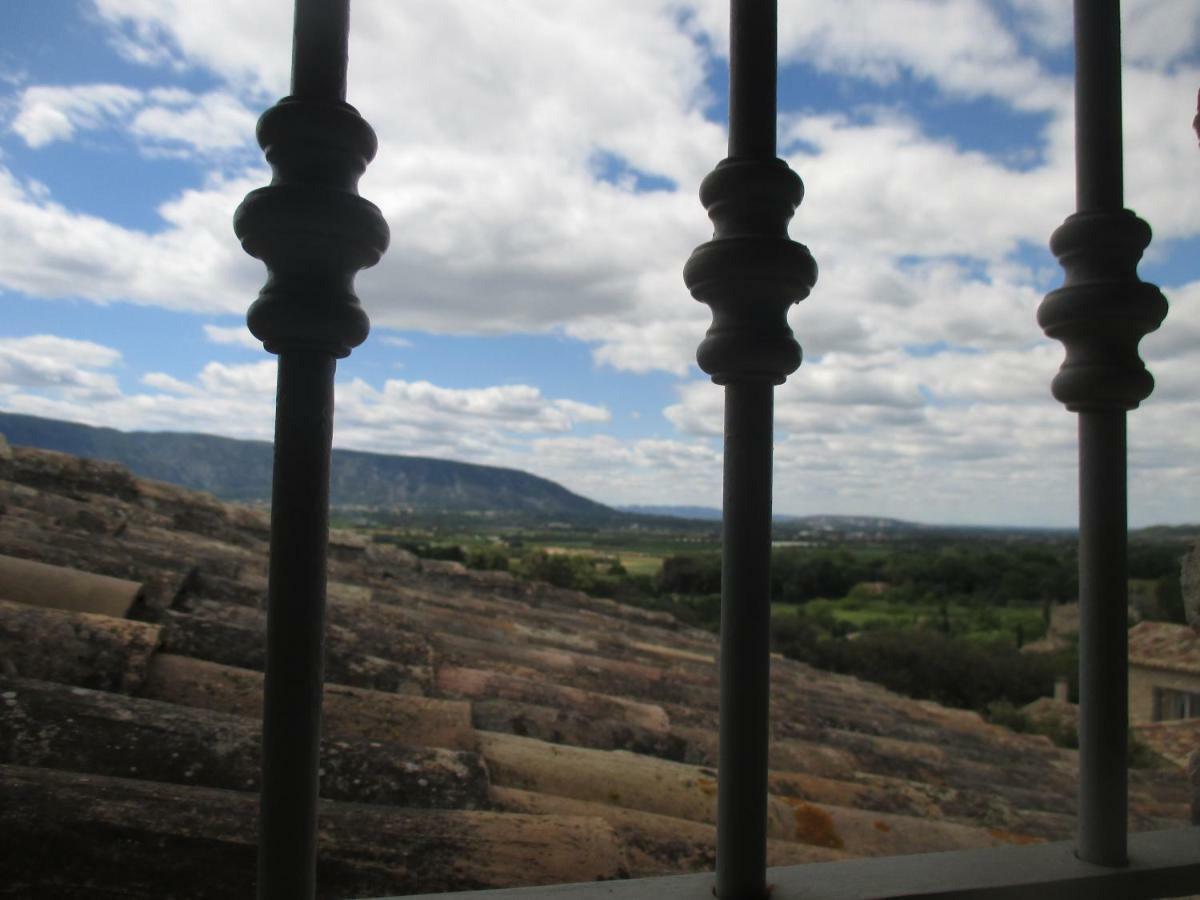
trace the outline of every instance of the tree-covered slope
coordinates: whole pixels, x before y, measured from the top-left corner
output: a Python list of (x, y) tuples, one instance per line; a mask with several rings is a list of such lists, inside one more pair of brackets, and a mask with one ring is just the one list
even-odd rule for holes
[[(331, 495), (333, 506), (423, 511), (528, 514), (574, 520), (607, 521), (624, 517), (614, 510), (573, 493), (554, 482), (521, 471), (421, 457), (397, 456), (335, 449), (332, 462)], [(264, 442), (238, 440), (202, 434), (161, 432), (128, 432), (24, 415), (0, 413), (0, 431), (12, 445), (36, 447), (120, 463), (136, 474), (210, 492), (225, 500), (250, 501), (269, 500), (273, 446)]]

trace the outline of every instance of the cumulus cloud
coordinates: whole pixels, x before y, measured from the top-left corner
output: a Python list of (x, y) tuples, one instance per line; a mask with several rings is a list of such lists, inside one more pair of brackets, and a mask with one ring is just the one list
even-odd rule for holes
[(199, 95), (179, 88), (162, 88), (145, 91), (114, 84), (83, 84), (68, 86), (35, 85), (25, 88), (17, 99), (17, 111), (10, 125), (29, 147), (37, 149), (54, 142), (71, 140), (78, 132), (108, 130), (133, 137), (145, 154), (172, 153), (178, 155), (209, 154), (252, 148), (256, 116), (231, 93), (216, 91)]
[(193, 152), (206, 153), (248, 148), (252, 146), (256, 117), (243, 103), (227, 93), (213, 92), (201, 95), (191, 95), (184, 92), (164, 91), (151, 94), (148, 102), (138, 111), (129, 124), (130, 131), (148, 145), (166, 148), (181, 147)]
[[(1189, 58), (1194, 61), (1197, 46), (1200, 42), (1200, 8), (1191, 0), (1125, 0), (1121, 5), (1123, 58), (1140, 66), (1168, 69)], [(1073, 31), (1071, 5), (1057, 0), (1006, 0), (1019, 12), (1018, 24), (1023, 35), (1043, 46), (1053, 48), (1066, 48), (1070, 46)]]
[(1195, 360), (1200, 357), (1200, 280), (1177, 286), (1162, 286), (1169, 303), (1169, 312), (1162, 327), (1145, 338), (1142, 344), (1142, 354), (1152, 368), (1158, 369), (1167, 362), (1177, 360)]
[(1200, 81), (1200, 65), (1193, 64), (1165, 73), (1145, 68), (1127, 67), (1122, 77), (1125, 154), (1126, 205), (1151, 222), (1157, 240), (1193, 237), (1200, 233), (1200, 191), (1186, 187), (1195, 183), (1197, 148), (1191, 122), (1196, 110), (1196, 94)]
[(948, 140), (934, 140), (923, 133), (917, 121), (881, 109), (865, 121), (834, 115), (794, 116), (786, 121), (783, 135), (786, 147), (795, 147), (789, 161), (804, 176), (808, 189), (797, 221), (802, 232), (811, 226), (810, 245), (827, 245), (837, 257), (891, 260), (906, 256), (934, 257), (953, 254), (1000, 261), (1023, 241), (1043, 242), (1072, 206), (1073, 179), (1070, 153), (1059, 154), (1031, 172), (1013, 169), (983, 153), (962, 150)]
[(465, 419), (503, 431), (522, 433), (569, 431), (575, 424), (586, 422), (608, 422), (611, 414), (602, 407), (566, 399), (550, 400), (544, 397), (539, 389), (528, 385), (504, 385), (470, 389), (451, 389), (420, 381), (389, 380), (378, 390), (359, 378), (342, 387), (340, 397), (350, 410), (364, 410), (363, 419), (379, 425), (389, 424), (398, 425), (422, 416), (419, 427), (430, 430), (456, 429)]
[(1125, 58), (1142, 66), (1164, 69), (1171, 69), (1179, 63), (1188, 60), (1194, 65), (1200, 40), (1200, 7), (1191, 0), (1126, 0), (1122, 5), (1122, 51)]
[(68, 209), (34, 186), (19, 181), (12, 172), (0, 164), (0, 241), (7, 251), (0, 256), (0, 286), (33, 296), (51, 299), (76, 298), (102, 303), (119, 300), (177, 310), (214, 313), (243, 313), (264, 280), (262, 264), (246, 256), (229, 236), (231, 212), (244, 194), (263, 181), (258, 174), (235, 180), (214, 179), (203, 189), (190, 190), (158, 208), (164, 227), (154, 234), (124, 227), (98, 216)]
[[(905, 74), (930, 81), (947, 94), (969, 97), (996, 96), (1021, 109), (1040, 110), (1056, 107), (1067, 88), (1061, 81), (1049, 76), (1036, 61), (1022, 53), (1018, 41), (997, 15), (993, 4), (978, 0), (847, 0), (832, 5), (809, 0), (784, 0), (780, 5), (779, 41), (781, 61), (812, 65), (826, 72), (891, 84)], [(728, 45), (728, 5), (718, 0), (694, 0), (695, 24), (710, 36), (719, 53)]]
[(90, 0), (96, 15), (111, 26), (110, 39), (117, 50), (136, 63), (170, 69), (201, 67), (218, 72), (228, 80), (264, 97), (276, 97), (286, 93), (289, 67), (292, 7), (287, 4), (241, 4), (233, 2), (197, 4), (181, 0)]
[(79, 130), (97, 129), (117, 122), (141, 101), (141, 92), (121, 85), (105, 84), (92, 84), (69, 87), (35, 86), (24, 89), (20, 98), (18, 111), (10, 126), (30, 147), (39, 148), (55, 141), (68, 140)]
[[(601, 366), (633, 373), (668, 372), (681, 379), (678, 399), (664, 411), (670, 438), (626, 440), (593, 432), (609, 427), (607, 410), (512, 385), (450, 390), (420, 377), (376, 384), (352, 379), (339, 385), (339, 438), (373, 449), (429, 452), (536, 469), (603, 498), (605, 483), (660, 501), (719, 497), (720, 389), (695, 379), (694, 352), (710, 316), (682, 287), (681, 264), (711, 230), (694, 194), (700, 179), (725, 152), (708, 76), (728, 37), (725, 0), (653, 0), (644, 3), (448, 0), (413, 11), (409, 4), (377, 3), (355, 7), (349, 94), (380, 135), (381, 149), (362, 186), (392, 224), (393, 244), (382, 264), (358, 277), (364, 304), (376, 325), (400, 331), (485, 334), (550, 331), (587, 344)], [(780, 510), (825, 510), (833, 500), (903, 515), (902, 502), (959, 520), (970, 490), (995, 490), (1017, 521), (1017, 499), (1069, 521), (1072, 420), (1047, 395), (1062, 349), (1043, 339), (1033, 317), (1048, 280), (1060, 277), (1044, 242), (1073, 207), (1073, 133), (1069, 79), (1059, 73), (1071, 26), (1063, 4), (1046, 0), (851, 0), (837, 4), (784, 0), (779, 15), (784, 67), (836, 77), (869, 98), (870, 85), (912, 88), (937, 106), (985, 101), (1028, 128), (1020, 160), (929, 133), (914, 108), (861, 105), (832, 114), (823, 98), (783, 111), (780, 148), (808, 188), (791, 233), (811, 247), (822, 270), (816, 291), (789, 316), (808, 360), (778, 394)], [(57, 204), (52, 192), (0, 168), (0, 285), (38, 297), (119, 300), (215, 315), (242, 312), (262, 284), (262, 266), (243, 255), (230, 235), (229, 215), (245, 192), (266, 182), (265, 170), (243, 168), (256, 110), (287, 91), (289, 7), (257, 8), (231, 0), (93, 0), (119, 51), (152, 69), (163, 87), (141, 91), (116, 85), (34, 86), (23, 91), (11, 128), (34, 149), (98, 128), (125, 133), (143, 153), (181, 152), (218, 175), (159, 204), (160, 227), (145, 233)], [(1195, 139), (1189, 128), (1200, 71), (1194, 53), (1200, 10), (1185, 0), (1131, 0), (1127, 5), (1125, 90), (1127, 203), (1156, 227), (1155, 252), (1200, 234), (1200, 194), (1179, 188), (1195, 179)], [(1169, 421), (1196, 421), (1185, 395), (1199, 379), (1200, 296), (1192, 283), (1168, 292), (1174, 306), (1166, 327), (1144, 345), (1160, 389), (1134, 421), (1131, 451), (1155, 473), (1147, 484), (1162, 492), (1168, 474), (1187, 470), (1195, 428), (1173, 437)], [(200, 420), (224, 427), (268, 403), (269, 368), (208, 367), (191, 380), (147, 375), (140, 401), (122, 407), (129, 422), (157, 423), (158, 404), (187, 403)], [(218, 85), (201, 95), (175, 86), (182, 69), (200, 70)], [(242, 330), (205, 326), (209, 341), (256, 346)]]
[(926, 409), (918, 422), (875, 423), (869, 428), (788, 434), (777, 445), (776, 472), (777, 507), (783, 509), (820, 509), (835, 505), (847, 512), (901, 516), (929, 522), (949, 521), (1069, 524), (1074, 517), (1074, 423), (1071, 415), (1048, 404), (1033, 410), (983, 405)]
[[(530, 450), (539, 474), (558, 480), (578, 492), (606, 503), (670, 504), (680, 502), (683, 496), (689, 503), (719, 505), (722, 461), (719, 446), (712, 441), (647, 438), (624, 440), (608, 435), (594, 435), (586, 437), (570, 436), (540, 438), (532, 442)], [(679, 491), (680, 484), (688, 486), (685, 494)]]
[(213, 343), (239, 347), (252, 350), (262, 350), (262, 343), (244, 326), (218, 326), (210, 324), (204, 324), (203, 329), (206, 339)]
[[(360, 276), (361, 293), (374, 322), (394, 329), (476, 334), (557, 330), (591, 345), (598, 363), (629, 371), (687, 373), (708, 315), (681, 287), (681, 263), (708, 230), (694, 187), (723, 152), (722, 128), (707, 119), (709, 50), (725, 44), (724, 2), (669, 0), (644, 4), (507, 2), (484, 5), (452, 0), (416, 14), (402, 4), (371, 4), (355, 11), (351, 52), (352, 97), (380, 134), (382, 151), (363, 181), (364, 194), (381, 206), (392, 226), (393, 244), (380, 266)], [(909, 113), (876, 109), (841, 116), (790, 111), (783, 121), (784, 150), (809, 187), (793, 232), (812, 246), (823, 272), (816, 294), (793, 318), (809, 354), (878, 346), (885, 339), (926, 344), (944, 327), (956, 342), (971, 332), (991, 341), (1014, 340), (1037, 293), (1029, 270), (1013, 272), (1013, 254), (1044, 241), (1071, 208), (1070, 86), (1046, 71), (991, 6), (979, 0), (878, 0), (869, 4), (808, 4), (797, 1), (781, 8), (782, 52), (792, 63), (884, 82), (909, 74), (926, 80), (945, 101), (984, 96), (1049, 117), (1028, 135), (1039, 164), (1023, 168), (927, 134)], [(231, 0), (205, 4), (96, 0), (96, 14), (165, 73), (176, 63), (205, 69), (224, 81), (224, 88), (201, 96), (166, 88), (145, 92), (128, 113), (128, 128), (160, 144), (191, 139), (193, 147), (226, 148), (251, 131), (248, 106), (286, 91), (287, 10), (251, 14)], [(253, 179), (228, 177), (162, 205), (167, 233), (108, 232), (112, 273), (93, 270), (86, 296), (212, 311), (242, 310), (262, 270), (244, 260), (229, 236), (228, 216)], [(1136, 67), (1128, 77), (1130, 204), (1152, 220), (1162, 238), (1195, 235), (1200, 198), (1181, 197), (1176, 185), (1191, 168), (1191, 139), (1184, 131), (1164, 137), (1193, 75), (1182, 64), (1170, 72)], [(55, 256), (33, 246), (26, 267), (42, 262), (40, 278), (10, 280), (18, 289), (60, 297)], [(1017, 5), (1017, 24), (1055, 13), (1030, 0)], [(664, 178), (665, 189), (639, 193), (629, 171)], [(1159, 16), (1136, 25), (1152, 36), (1170, 30)], [(132, 267), (163, 273), (155, 285), (128, 276)], [(610, 177), (596, 158), (612, 159), (627, 174)], [(961, 266), (962, 259), (985, 262), (984, 269)], [(192, 289), (202, 276), (209, 290)]]
[[(916, 356), (899, 349), (837, 353), (806, 362), (776, 393), (776, 508), (785, 511), (839, 511), (947, 521), (1072, 524), (1075, 516), (1076, 421), (1050, 395), (1050, 382), (1064, 358), (1060, 344), (1039, 338), (1022, 347), (1000, 344), (982, 349), (948, 344)], [(1172, 306), (1164, 327), (1144, 340), (1143, 355), (1158, 384), (1153, 395), (1129, 417), (1131, 519), (1136, 525), (1193, 518), (1200, 496), (1194, 461), (1200, 458), (1200, 430), (1192, 426), (1200, 412), (1194, 389), (1200, 378), (1200, 281), (1165, 289)], [(680, 433), (698, 440), (719, 438), (722, 429), (723, 391), (705, 380), (681, 384), (677, 401), (663, 412)], [(713, 483), (703, 489), (711, 497)]]
[(79, 402), (110, 398), (118, 393), (116, 378), (107, 371), (121, 362), (121, 353), (93, 342), (76, 340), (43, 334), (17, 338), (0, 338), (0, 397), (25, 389), (51, 389)]
[[(0, 339), (0, 397), (7, 409), (126, 429), (178, 430), (186, 421), (186, 429), (269, 440), (274, 416), (277, 365), (273, 359), (247, 364), (208, 363), (189, 381), (159, 371), (142, 375), (139, 392), (123, 391), (110, 371), (122, 361), (119, 352), (99, 344), (47, 335)], [(527, 452), (532, 443), (546, 436), (567, 436), (583, 426), (607, 423), (612, 416), (605, 407), (568, 398), (546, 397), (539, 389), (526, 385), (501, 385), (476, 388), (448, 388), (425, 381), (387, 380), (377, 387), (358, 377), (337, 383), (337, 446), (394, 453), (419, 453), (471, 459), (483, 452), (510, 465)]]

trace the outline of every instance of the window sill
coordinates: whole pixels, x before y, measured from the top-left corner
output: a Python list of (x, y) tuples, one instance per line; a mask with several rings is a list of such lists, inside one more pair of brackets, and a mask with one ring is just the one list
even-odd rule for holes
[[(1130, 865), (1118, 870), (1082, 862), (1075, 857), (1072, 842), (853, 860), (769, 869), (767, 874), (772, 900), (884, 900), (888, 898), (958, 898), (965, 900), (1060, 900), (1064, 898), (1134, 900), (1200, 894), (1200, 827), (1140, 833), (1129, 836)], [(630, 900), (652, 897), (656, 900), (705, 900), (712, 896), (712, 873), (679, 876), (420, 896), (460, 900), (524, 900)]]

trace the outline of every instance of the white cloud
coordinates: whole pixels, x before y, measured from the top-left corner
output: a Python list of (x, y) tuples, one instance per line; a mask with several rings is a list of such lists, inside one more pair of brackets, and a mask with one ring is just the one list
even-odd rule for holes
[(1053, 49), (1069, 47), (1072, 41), (1073, 31), (1072, 6), (1059, 0), (1008, 0), (1018, 13), (1018, 28), (1022, 35), (1043, 47)]
[[(722, 128), (702, 118), (709, 95), (700, 32), (723, 46), (725, 3), (500, 2), (484, 6), (453, 0), (415, 14), (405, 4), (369, 4), (354, 10), (350, 95), (381, 136), (381, 152), (363, 180), (364, 195), (381, 206), (392, 227), (393, 243), (381, 265), (358, 278), (365, 306), (377, 325), (396, 329), (479, 334), (557, 330), (592, 345), (597, 362), (633, 372), (688, 372), (708, 315), (681, 287), (681, 263), (709, 231), (694, 188), (723, 151)], [(991, 96), (1014, 108), (1036, 108), (1050, 116), (1044, 130), (1027, 135), (1039, 162), (1023, 168), (927, 135), (914, 120), (892, 110), (858, 110), (853, 117), (790, 113), (783, 123), (791, 161), (809, 188), (792, 233), (812, 246), (822, 272), (815, 294), (792, 318), (808, 354), (938, 340), (1000, 343), (1025, 339), (1037, 294), (1031, 274), (1011, 259), (1020, 246), (1043, 243), (1072, 207), (1069, 90), (1047, 74), (987, 5), (977, 0), (878, 0), (870, 4), (785, 3), (780, 15), (784, 54), (796, 62), (887, 79), (904, 70), (929, 80), (943, 97)], [(199, 96), (169, 86), (146, 92), (129, 123), (153, 147), (188, 140), (201, 149), (233, 146), (239, 128), (249, 141), (251, 115), (243, 104), (286, 91), (287, 10), (250, 14), (232, 0), (206, 4), (97, 0), (97, 14), (149, 55), (207, 69), (226, 81), (223, 90)], [(6, 283), (35, 294), (90, 296), (221, 312), (244, 309), (258, 286), (262, 269), (243, 258), (229, 234), (228, 217), (253, 178), (223, 179), (162, 205), (167, 231), (155, 236), (109, 229), (102, 240), (112, 259), (84, 263), (90, 278), (61, 278), (63, 256), (17, 236), (23, 267), (41, 270)], [(1136, 69), (1128, 77), (1130, 204), (1149, 217), (1162, 237), (1196, 234), (1200, 200), (1176, 188), (1192, 169), (1192, 139), (1185, 129), (1163, 138), (1193, 75)], [(641, 193), (599, 178), (597, 158), (621, 159), (632, 169), (673, 179), (678, 189)], [(950, 255), (984, 262), (982, 273), (942, 259)], [(55, 226), (91, 225), (64, 213)]]
[[(1061, 344), (1039, 339), (1026, 346), (999, 345), (981, 349), (950, 348), (916, 358), (899, 349), (829, 354), (818, 361), (807, 361), (776, 393), (776, 509), (791, 512), (839, 511), (940, 521), (1073, 524), (1075, 513), (1076, 421), (1050, 395), (1050, 383), (1063, 359)], [(1150, 399), (1129, 415), (1130, 455), (1130, 516), (1134, 525), (1194, 519), (1200, 496), (1194, 460), (1200, 459), (1200, 404), (1194, 396), (1200, 373), (1200, 281), (1166, 290), (1172, 306), (1164, 327), (1144, 340), (1143, 355), (1158, 384)], [(698, 379), (681, 385), (678, 400), (663, 412), (682, 434), (715, 440), (722, 432), (723, 390)], [(711, 497), (714, 482), (698, 488)]]
[(918, 122), (881, 110), (865, 122), (830, 115), (792, 117), (785, 124), (785, 142), (798, 142), (789, 162), (804, 178), (808, 190), (793, 231), (815, 248), (826, 246), (836, 258), (848, 257), (873, 262), (905, 256), (929, 257), (952, 254), (998, 261), (1014, 251), (1022, 240), (1042, 243), (1072, 207), (1072, 162), (1060, 154), (1034, 170), (1012, 169), (980, 152), (961, 150), (947, 140), (935, 141), (922, 132)]
[(31, 147), (39, 148), (55, 141), (68, 140), (79, 130), (91, 130), (109, 126), (119, 121), (141, 101), (141, 92), (124, 86), (109, 84), (92, 84), (67, 87), (41, 86), (28, 87), (21, 94), (18, 111), (10, 127)]
[[(904, 73), (931, 81), (948, 94), (970, 98), (996, 96), (1023, 110), (1054, 109), (1067, 89), (1062, 82), (1048, 75), (1036, 61), (1021, 53), (1019, 44), (986, 0), (843, 0), (837, 4), (808, 0), (784, 0), (779, 9), (779, 41), (781, 61), (812, 65), (824, 71), (884, 83), (894, 82)], [(709, 35), (720, 53), (728, 44), (728, 4), (717, 0), (693, 0), (697, 26)]]
[(215, 179), (205, 189), (188, 191), (159, 209), (166, 227), (154, 234), (123, 227), (94, 215), (73, 211), (18, 182), (11, 172), (0, 165), (0, 242), (6, 249), (0, 257), (0, 286), (43, 298), (79, 298), (101, 303), (120, 300), (172, 309), (218, 313), (243, 313), (263, 283), (263, 265), (243, 254), (231, 236), (230, 219), (234, 208), (247, 191), (263, 182), (260, 172), (231, 182)]
[(132, 136), (146, 156), (166, 153), (183, 156), (205, 155), (253, 148), (256, 116), (237, 98), (226, 92), (195, 94), (179, 88), (161, 88), (145, 91), (113, 84), (84, 84), (69, 86), (34, 85), (23, 90), (17, 101), (18, 110), (10, 126), (31, 148), (40, 148), (53, 142), (71, 140), (78, 132), (104, 130)]
[(0, 338), (0, 396), (26, 389), (53, 390), (75, 401), (84, 403), (113, 397), (118, 393), (116, 378), (106, 371), (121, 363), (121, 354), (111, 348), (88, 341), (83, 341), (42, 334), (19, 338)]
[(198, 66), (217, 71), (230, 81), (262, 96), (278, 97), (286, 93), (289, 68), (292, 8), (290, 4), (250, 4), (230, 2), (198, 4), (182, 0), (91, 0), (97, 15), (112, 26), (111, 38), (115, 47), (128, 58), (140, 64), (180, 69)]
[(1124, 119), (1126, 204), (1151, 223), (1157, 240), (1200, 235), (1200, 190), (1196, 190), (1197, 137), (1190, 124), (1196, 112), (1197, 90), (1200, 85), (1200, 65), (1191, 65), (1167, 74), (1140, 68), (1127, 68), (1123, 75), (1123, 113)]
[[(160, 371), (143, 375), (137, 392), (123, 392), (109, 371), (122, 360), (117, 351), (99, 344), (44, 335), (0, 339), (0, 400), (6, 409), (125, 429), (177, 430), (182, 429), (269, 440), (274, 417), (277, 365), (274, 359), (248, 364), (206, 363), (193, 379), (184, 380)], [(387, 380), (378, 388), (357, 377), (337, 383), (336, 445), (357, 449), (478, 459), (482, 454), (510, 465), (519, 461), (528, 469), (530, 447), (542, 436), (571, 434), (580, 426), (607, 423), (611, 417), (606, 408), (568, 398), (551, 398), (529, 385), (504, 385), (475, 388), (449, 388), (422, 381)]]
[(204, 324), (203, 329), (206, 338), (212, 343), (242, 347), (242, 348), (259, 351), (263, 350), (262, 343), (244, 326), (218, 326), (210, 324)]
[(1166, 319), (1160, 329), (1146, 336), (1142, 344), (1142, 355), (1152, 369), (1157, 369), (1169, 361), (1184, 358), (1194, 360), (1200, 356), (1200, 281), (1195, 281), (1184, 285), (1174, 286), (1163, 286), (1163, 291), (1168, 300), (1169, 310)]
[[(424, 372), (378, 385), (352, 379), (339, 386), (338, 439), (385, 451), (433, 453), (530, 468), (600, 497), (710, 502), (719, 495), (720, 389), (692, 379), (695, 348), (710, 318), (681, 285), (682, 262), (711, 231), (694, 193), (701, 178), (724, 153), (722, 127), (707, 120), (709, 49), (725, 43), (725, 0), (652, 0), (644, 3), (446, 0), (437, 4), (373, 3), (354, 8), (349, 97), (378, 131), (382, 149), (363, 181), (363, 194), (384, 209), (394, 241), (382, 264), (357, 279), (367, 313), (383, 329), (482, 334), (550, 331), (588, 344), (599, 364), (632, 373), (665, 371), (685, 379), (663, 422), (672, 437), (630, 441), (592, 432), (607, 424), (608, 410), (519, 385), (448, 389)], [(1042, 338), (1034, 316), (1054, 260), (1032, 254), (1073, 208), (1073, 135), (1069, 81), (1055, 73), (1069, 39), (1067, 4), (1045, 0), (1006, 0), (1011, 17), (983, 0), (785, 0), (779, 15), (785, 64), (863, 85), (904, 83), (934, 107), (984, 98), (1004, 115), (997, 128), (1028, 123), (1017, 152), (982, 152), (934, 135), (914, 117), (923, 107), (885, 109), (864, 104), (830, 115), (822, 97), (783, 112), (782, 148), (808, 189), (791, 234), (811, 247), (821, 269), (816, 291), (789, 316), (808, 360), (779, 393), (780, 510), (802, 512), (861, 502), (857, 511), (904, 514), (903, 503), (960, 521), (975, 490), (997, 498), (992, 519), (1070, 518), (1072, 420), (1047, 395), (1062, 349)], [(262, 284), (263, 266), (241, 254), (228, 222), (244, 193), (267, 182), (266, 170), (238, 171), (251, 140), (253, 113), (287, 90), (289, 7), (218, 0), (95, 0), (96, 11), (126, 55), (156, 69), (157, 89), (135, 91), (111, 85), (27, 88), (11, 127), (33, 148), (96, 129), (123, 129), (143, 153), (179, 152), (224, 173), (159, 205), (162, 226), (148, 234), (61, 206), (48, 191), (0, 168), (0, 286), (41, 297), (121, 300), (213, 315), (243, 312)], [(1191, 0), (1131, 0), (1126, 5), (1126, 202), (1153, 224), (1158, 243), (1200, 235), (1200, 194), (1180, 188), (1195, 181), (1195, 139), (1189, 128), (1200, 71), (1194, 54), (1200, 10)], [(1186, 397), (1199, 380), (1200, 290), (1195, 282), (1173, 292), (1168, 325), (1144, 345), (1160, 387), (1130, 428), (1134, 457), (1151, 471), (1143, 510), (1180, 509), (1189, 489), (1169, 489), (1166, 473), (1195, 473), (1195, 413)], [(227, 430), (269, 412), (270, 362), (256, 367), (210, 366), (187, 382), (159, 372), (110, 409), (113, 420), (169, 428), (182, 402), (198, 422)], [(220, 84), (204, 95), (177, 87), (179, 69), (198, 69)], [(205, 326), (208, 340), (258, 347), (243, 330)], [(640, 176), (665, 177), (675, 188), (638, 193)]]
[(678, 375), (685, 375), (694, 363), (696, 348), (711, 318), (707, 308), (689, 299), (683, 290), (674, 294), (680, 309), (662, 312), (647, 321), (637, 322), (637, 312), (623, 318), (596, 315), (568, 325), (566, 330), (569, 335), (592, 344), (594, 360), (618, 370), (642, 374), (657, 370), (666, 370)]
[(257, 363), (230, 365), (214, 362), (205, 365), (198, 379), (198, 388), (207, 394), (218, 397), (228, 397), (241, 396), (273, 400), (276, 386), (277, 364), (275, 360), (269, 359)]
[(467, 389), (444, 388), (425, 381), (387, 380), (379, 390), (359, 378), (340, 387), (339, 400), (339, 414), (376, 427), (411, 427), (417, 420), (421, 429), (429, 431), (457, 430), (466, 420), (495, 431), (526, 434), (570, 431), (576, 424), (608, 422), (611, 414), (602, 407), (566, 399), (549, 400), (537, 388), (527, 385), (506, 385)]
[(1200, 44), (1200, 6), (1193, 0), (1126, 0), (1122, 4), (1122, 49), (1124, 58), (1141, 66), (1168, 69), (1180, 62), (1190, 59), (1194, 64)]
[(170, 148), (175, 146), (202, 153), (253, 148), (253, 135), (257, 117), (238, 100), (226, 93), (211, 92), (200, 96), (170, 96), (163, 98), (170, 102), (149, 103), (140, 109), (129, 124), (130, 131), (148, 144)]
[[(1192, 0), (1125, 0), (1121, 4), (1122, 53), (1125, 60), (1141, 66), (1168, 69), (1189, 57), (1194, 60), (1200, 40), (1200, 7)], [(1071, 4), (1056, 0), (1007, 0), (1020, 14), (1019, 22), (1021, 33), (1045, 47), (1068, 48), (1071, 44), (1073, 28)]]
[(153, 389), (183, 395), (196, 395), (200, 392), (196, 386), (191, 385), (165, 373), (157, 372), (151, 372), (144, 375), (141, 379), (141, 383)]
[[(646, 439), (621, 440), (610, 435), (542, 437), (532, 442), (529, 456), (518, 464), (560, 482), (577, 492), (609, 504), (639, 503), (645, 504), (685, 502), (699, 504), (720, 504), (721, 453), (713, 442), (705, 440)], [(680, 485), (686, 485), (686, 491), (681, 494)]]

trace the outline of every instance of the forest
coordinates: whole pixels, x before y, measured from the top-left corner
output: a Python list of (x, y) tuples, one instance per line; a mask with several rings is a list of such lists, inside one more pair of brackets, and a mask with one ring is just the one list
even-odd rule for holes
[[(872, 680), (907, 695), (978, 711), (1014, 728), (1033, 727), (1018, 713), (1021, 706), (1051, 693), (1057, 677), (1067, 678), (1074, 697), (1077, 657), (1072, 634), (1044, 646), (1028, 646), (1044, 638), (1056, 607), (1074, 601), (1078, 590), (1076, 544), (1073, 534), (898, 537), (892, 540), (783, 541), (772, 552), (771, 593), (773, 650), (820, 668)], [(721, 561), (716, 539), (698, 542), (694, 536), (575, 536), (529, 533), (498, 537), (415, 540), (377, 533), (376, 539), (396, 541), (421, 556), (456, 560), (471, 568), (507, 570), (518, 576), (670, 613), (691, 626), (719, 630)], [(1173, 533), (1133, 539), (1129, 551), (1131, 618), (1183, 622), (1178, 563), (1188, 548), (1187, 535)], [(1054, 734), (1058, 743), (1072, 744), (1074, 734)]]

